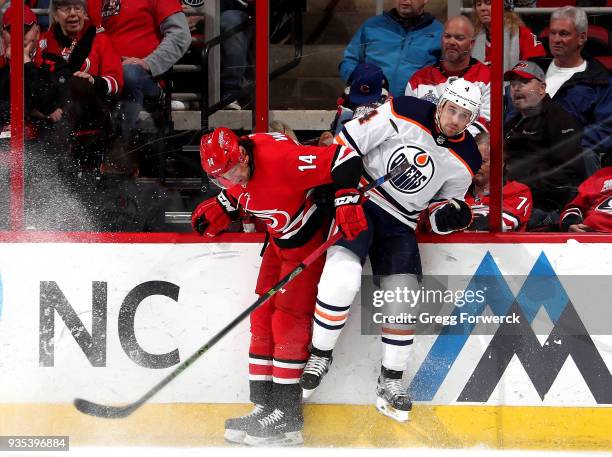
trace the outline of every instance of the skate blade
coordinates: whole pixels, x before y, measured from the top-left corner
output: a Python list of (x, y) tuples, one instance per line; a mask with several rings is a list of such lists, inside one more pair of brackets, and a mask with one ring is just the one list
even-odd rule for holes
[(229, 442), (232, 443), (240, 444), (244, 444), (245, 439), (246, 435), (246, 431), (242, 430), (228, 429), (226, 429), (224, 435), (224, 439)]
[(377, 410), (382, 414), (390, 418), (399, 422), (405, 422), (409, 421), (409, 411), (405, 411), (399, 410), (393, 407), (385, 400), (381, 398), (377, 398), (376, 405)]
[(257, 437), (247, 434), (244, 440), (244, 444), (251, 446), (270, 446), (268, 447), (277, 446), (291, 446), (300, 445), (304, 443), (301, 431), (291, 432), (284, 433), (270, 437)]

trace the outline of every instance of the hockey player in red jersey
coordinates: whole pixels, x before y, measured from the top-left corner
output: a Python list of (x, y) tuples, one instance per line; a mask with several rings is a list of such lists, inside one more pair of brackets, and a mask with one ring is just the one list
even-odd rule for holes
[[(362, 207), (362, 196), (356, 189), (363, 169), (359, 155), (351, 149), (337, 144), (326, 147), (302, 146), (282, 133), (258, 134), (238, 138), (230, 129), (219, 128), (202, 138), (200, 149), (203, 169), (224, 188), (219, 195), (200, 204), (192, 215), (193, 228), (202, 235), (214, 236), (226, 228), (243, 210), (265, 222), (271, 240), (264, 253), (256, 288), (257, 295), (265, 293), (325, 241), (330, 227), (324, 209), (318, 206), (314, 195), (324, 186), (331, 185), (335, 196), (334, 201), (336, 223), (346, 239), (353, 239), (368, 226)], [(250, 415), (226, 420), (225, 438), (230, 441), (252, 445), (292, 445), (302, 443), (303, 417), (299, 379), (309, 355), (308, 349), (318, 281), (324, 264), (322, 257), (284, 287), (284, 291), (274, 296), (251, 314), (251, 338), (249, 352), (250, 399), (256, 405)]]
[(561, 215), (561, 227), (563, 231), (578, 232), (597, 232), (612, 233), (612, 166), (606, 166), (598, 171), (586, 180), (579, 186), (577, 195), (564, 209)]
[[(480, 170), (474, 175), (471, 186), (464, 200), (471, 206), (473, 216), (472, 222), (466, 230), (471, 231), (489, 231), (489, 202), (490, 150), (489, 135), (483, 132), (476, 136), (476, 141), (482, 157), (482, 164)], [(524, 231), (532, 211), (532, 196), (529, 187), (516, 181), (507, 181), (502, 188), (503, 196), (502, 211), (503, 231)]]
[[(335, 141), (353, 147), (364, 159), (364, 185), (403, 163), (410, 163), (408, 170), (369, 193), (369, 200), (363, 204), (369, 227), (353, 241), (342, 240), (330, 248), (319, 284), (314, 320), (311, 354), (300, 381), (306, 398), (317, 388), (330, 366), (334, 347), (348, 318), (350, 307), (360, 287), (363, 264), (369, 255), (373, 273), (383, 291), (419, 289), (418, 280), (422, 273), (419, 250), (414, 232), (419, 214), (424, 210), (428, 211), (431, 226), (436, 233), (445, 234), (466, 228), (471, 223), (471, 209), (463, 200), (473, 176), (481, 166), (481, 157), (473, 137), (465, 129), (478, 118), (482, 94), (476, 85), (463, 79), (456, 79), (444, 92), (438, 105), (412, 97), (400, 96), (345, 124)], [(414, 326), (410, 324), (387, 322), (381, 328), (383, 351), (381, 370), (376, 390), (378, 411), (396, 420), (407, 421), (412, 404), (402, 380), (403, 373), (407, 367), (410, 347), (413, 341)], [(394, 317), (409, 311), (399, 299), (385, 302), (385, 310)]]

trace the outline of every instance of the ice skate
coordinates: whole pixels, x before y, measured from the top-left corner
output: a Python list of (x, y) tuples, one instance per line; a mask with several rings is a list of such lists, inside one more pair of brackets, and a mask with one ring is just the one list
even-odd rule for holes
[[(412, 408), (412, 403), (408, 395), (406, 387), (402, 384), (401, 376), (402, 372), (388, 370), (383, 367), (381, 374), (378, 380), (378, 384), (376, 390), (377, 397), (376, 406), (379, 412), (399, 422), (405, 422), (409, 420), (409, 413)], [(393, 377), (388, 377), (390, 375)]]
[(328, 371), (333, 359), (331, 355), (331, 351), (321, 351), (313, 348), (310, 357), (305, 366), (299, 382), (302, 389), (303, 398), (306, 399), (310, 397), (314, 391), (320, 384), (323, 378)]
[(303, 417), (295, 415), (293, 416), (279, 409), (276, 409), (265, 416), (261, 417), (249, 424), (244, 443), (251, 446), (290, 446), (303, 444), (303, 438), (301, 432), (303, 428)]
[(225, 431), (224, 436), (225, 440), (233, 443), (244, 444), (244, 442), (249, 425), (254, 422), (259, 418), (266, 416), (270, 412), (270, 408), (267, 408), (263, 405), (259, 404), (255, 404), (253, 410), (249, 413), (243, 416), (235, 418), (230, 418), (225, 421)]

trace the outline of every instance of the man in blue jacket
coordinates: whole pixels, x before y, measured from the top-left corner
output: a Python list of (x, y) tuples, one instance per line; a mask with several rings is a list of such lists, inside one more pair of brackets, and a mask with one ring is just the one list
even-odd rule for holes
[(588, 25), (586, 13), (582, 9), (568, 6), (554, 11), (551, 16), (549, 46), (553, 61), (541, 65), (546, 73), (547, 94), (577, 119), (584, 128), (582, 143), (589, 176), (599, 168), (599, 157), (608, 154), (612, 154), (612, 96), (611, 79), (606, 69), (595, 60), (583, 57), (582, 51), (586, 42)]
[(443, 25), (430, 14), (423, 11), (429, 0), (396, 0), (396, 7), (381, 15), (367, 19), (353, 37), (346, 48), (343, 59), (339, 67), (341, 77), (346, 81), (359, 63), (372, 63), (378, 65), (389, 80), (390, 91), (391, 95), (396, 96), (404, 95), (406, 84), (414, 72), (421, 68), (436, 62), (440, 56), (440, 41), (443, 29)]

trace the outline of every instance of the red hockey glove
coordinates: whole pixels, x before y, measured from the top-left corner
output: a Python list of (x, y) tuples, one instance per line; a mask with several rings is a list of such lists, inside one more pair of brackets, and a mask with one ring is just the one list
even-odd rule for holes
[(334, 204), (336, 209), (336, 223), (346, 239), (351, 240), (355, 239), (362, 231), (367, 229), (368, 225), (362, 205), (365, 199), (361, 193), (356, 189), (340, 189), (335, 194)]
[(238, 213), (238, 209), (230, 198), (222, 191), (218, 196), (208, 199), (199, 205), (197, 207), (192, 214), (192, 228), (201, 235), (213, 237), (227, 228)]

